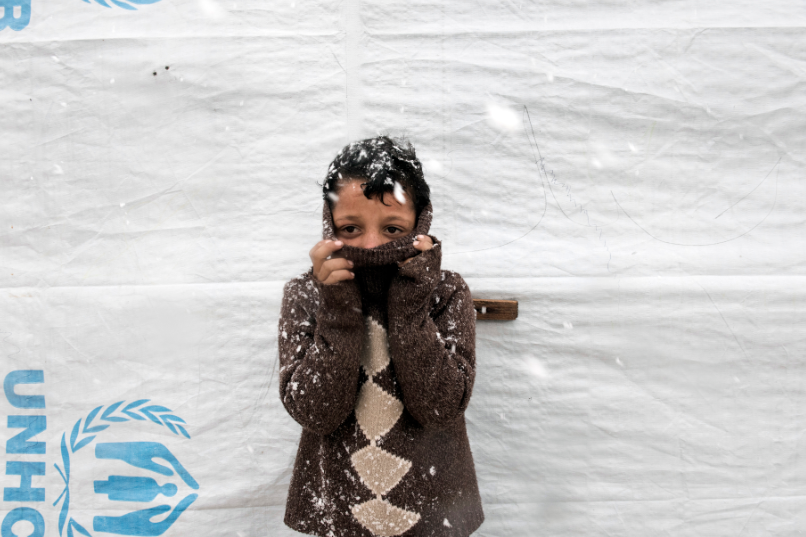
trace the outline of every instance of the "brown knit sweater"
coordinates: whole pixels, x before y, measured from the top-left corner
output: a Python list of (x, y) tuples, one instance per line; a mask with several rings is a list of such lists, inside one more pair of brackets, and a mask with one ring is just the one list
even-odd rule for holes
[[(280, 397), (289, 414), (303, 427), (288, 494), (284, 522), (296, 531), (324, 537), (385, 536), (424, 537), (466, 537), (485, 520), (463, 414), (471, 397), (475, 374), (475, 313), (470, 290), (458, 273), (441, 269), (441, 242), (433, 236), (434, 248), (421, 253), (412, 244), (415, 234), (428, 234), (433, 210), (430, 204), (422, 210), (413, 232), (370, 250), (344, 245), (339, 251), (354, 262), (355, 279), (325, 286), (314, 277), (312, 268), (285, 284), (279, 323)], [(334, 239), (332, 216), (326, 202), (323, 209), (323, 239)], [(408, 264), (398, 268), (397, 262), (416, 255)]]

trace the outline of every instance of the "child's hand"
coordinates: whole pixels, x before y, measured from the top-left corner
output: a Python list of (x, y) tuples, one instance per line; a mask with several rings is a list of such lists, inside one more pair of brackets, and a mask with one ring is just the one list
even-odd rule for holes
[[(417, 235), (413, 245), (417, 250), (421, 251), (427, 251), (433, 247), (433, 241), (429, 235)], [(410, 257), (399, 263), (399, 266), (403, 266), (410, 261), (415, 257)]]
[(344, 280), (354, 279), (354, 273), (349, 269), (353, 267), (353, 262), (343, 257), (339, 257), (338, 253), (334, 254), (336, 250), (340, 249), (343, 245), (342, 241), (321, 240), (310, 250), (309, 254), (313, 264), (313, 273), (317, 280), (328, 285), (332, 285)]

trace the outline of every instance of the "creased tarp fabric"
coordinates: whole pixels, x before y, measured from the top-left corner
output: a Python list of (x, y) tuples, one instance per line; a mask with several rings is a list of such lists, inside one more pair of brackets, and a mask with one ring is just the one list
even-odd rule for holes
[[(619, 3), (608, 2), (288, 2), (164, 0), (128, 11), (91, 2), (32, 2), (31, 24), (19, 31), (0, 29), (0, 268), (0, 371), (43, 370), (45, 384), (20, 386), (19, 393), (45, 394), (45, 412), (14, 408), (0, 395), (3, 416), (46, 414), (45, 455), (4, 455), (6, 461), (45, 461), (45, 476), (33, 475), (32, 486), (45, 488), (45, 502), (0, 502), (0, 517), (25, 504), (41, 511), (50, 535), (58, 533), (61, 439), (97, 407), (146, 399), (185, 420), (190, 440), (148, 420), (114, 423), (74, 456), (70, 511), (92, 532), (92, 516), (130, 513), (138, 502), (119, 504), (93, 492), (93, 481), (117, 474), (112, 462), (95, 458), (94, 443), (146, 439), (168, 446), (200, 486), (197, 498), (164, 535), (293, 535), (281, 522), (300, 429), (277, 400), (276, 329), (283, 283), (309, 266), (308, 250), (321, 238), (321, 184), (330, 160), (347, 141), (383, 132), (408, 135), (416, 147), (433, 193), (433, 233), (443, 241), (443, 267), (461, 273), (475, 297), (519, 300), (517, 321), (477, 323), (477, 377), (466, 420), (486, 516), (478, 536), (658, 535), (671, 536), (799, 535), (806, 522), (802, 507), (806, 465), (801, 459), (806, 343), (803, 152), (806, 6), (801, 2)], [(184, 488), (165, 502), (172, 506), (192, 492)], [(17, 486), (20, 476), (2, 475), (3, 487)], [(21, 431), (2, 427), (2, 443)]]

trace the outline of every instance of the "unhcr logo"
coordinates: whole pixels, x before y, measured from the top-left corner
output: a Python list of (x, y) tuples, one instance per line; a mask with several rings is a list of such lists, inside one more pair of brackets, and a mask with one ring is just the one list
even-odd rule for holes
[[(50, 467), (58, 472), (62, 485), (52, 505), (58, 509), (58, 535), (66, 537), (93, 537), (95, 533), (136, 536), (158, 536), (167, 533), (198, 497), (199, 484), (177, 457), (175, 443), (190, 439), (185, 421), (166, 407), (142, 399), (130, 402), (122, 401), (96, 407), (61, 435), (56, 463)], [(23, 521), (34, 525), (31, 537), (44, 537), (45, 519), (40, 512), (46, 489), (35, 486), (34, 476), (45, 476), (45, 461), (6, 461), (6, 475), (19, 476), (20, 487), (5, 487), (3, 501), (32, 502), (7, 513), (0, 528), (0, 537), (14, 537), (14, 524)], [(47, 445), (30, 439), (47, 429), (46, 416), (8, 416), (8, 426), (25, 430), (6, 441), (6, 452), (10, 454), (45, 455)], [(45, 409), (44, 396), (17, 395), (15, 389), (18, 384), (44, 383), (44, 371), (15, 371), (7, 375), (4, 384), (7, 401), (18, 408)], [(166, 435), (176, 440), (165, 440)]]
[[(97, 461), (117, 461), (114, 472), (93, 481), (93, 490), (113, 505), (104, 505), (104, 511), (126, 511), (115, 505), (119, 501), (123, 505), (142, 504), (145, 508), (114, 515), (97, 515), (92, 518), (92, 531), (131, 536), (159, 536), (166, 532), (199, 496), (194, 492), (188, 492), (172, 505), (168, 501), (176, 498), (180, 486), (194, 491), (199, 489), (199, 485), (168, 447), (159, 442), (130, 441), (126, 442), (101, 442), (95, 440), (110, 427), (138, 421), (166, 427), (175, 435), (190, 438), (184, 426), (186, 422), (164, 406), (149, 404), (150, 400), (142, 399), (127, 404), (123, 401), (95, 408), (84, 418), (77, 421), (68, 436), (65, 432), (61, 439), (61, 465), (55, 464), (65, 486), (53, 505), (61, 504), (58, 526), (60, 536), (74, 537), (78, 534), (91, 537), (87, 522), (81, 522), (71, 514), (71, 463), (76, 453), (94, 443), (95, 469), (100, 467)], [(157, 479), (172, 478), (179, 478), (160, 485)], [(146, 475), (130, 475), (136, 469), (143, 470)]]

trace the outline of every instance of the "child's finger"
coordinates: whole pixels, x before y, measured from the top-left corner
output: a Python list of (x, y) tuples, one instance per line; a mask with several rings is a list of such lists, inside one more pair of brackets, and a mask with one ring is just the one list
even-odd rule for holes
[[(353, 262), (344, 258), (337, 258), (324, 261), (319, 271), (315, 272), (316, 278), (323, 282), (331, 282), (338, 281), (352, 277), (348, 274), (344, 274), (344, 272), (351, 272)], [(331, 277), (335, 274), (336, 279), (335, 280)]]
[(317, 243), (311, 251), (310, 255), (314, 268), (315, 273), (318, 272), (321, 265), (334, 251), (342, 247), (343, 243), (340, 241), (324, 240)]
[(323, 239), (319, 241), (310, 249), (309, 254), (309, 256), (312, 257), (314, 253), (325, 241), (325, 239)]
[(324, 258), (328, 256), (333, 249), (337, 249), (341, 247), (341, 245), (336, 245), (334, 240), (326, 240), (324, 239), (319, 241), (313, 246), (309, 252), (309, 255), (312, 259), (316, 256), (321, 256), (321, 252), (327, 251), (328, 253), (321, 257)]
[(417, 235), (413, 244), (415, 248), (421, 251), (425, 251), (431, 249), (433, 246), (433, 242), (430, 236), (426, 235)]
[(324, 261), (323, 268), (331, 272), (343, 269), (351, 270), (354, 264), (352, 261), (342, 257), (343, 258), (335, 258)]
[(331, 285), (339, 283), (341, 281), (352, 279), (356, 276), (354, 274), (351, 270), (344, 269), (333, 271), (323, 283), (327, 285)]
[(323, 259), (327, 257), (337, 250), (341, 248), (343, 245), (342, 241), (325, 240), (321, 242), (315, 249), (313, 253)]

